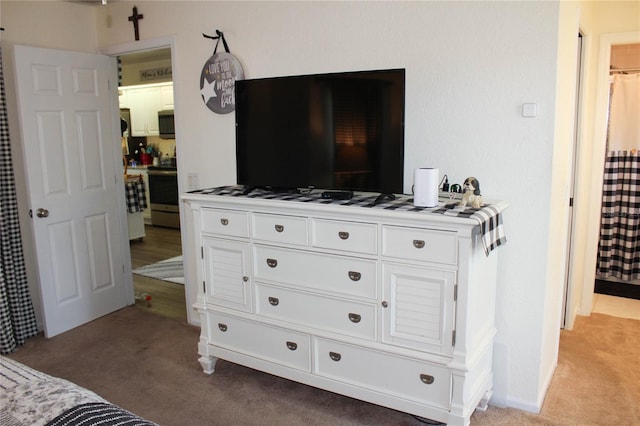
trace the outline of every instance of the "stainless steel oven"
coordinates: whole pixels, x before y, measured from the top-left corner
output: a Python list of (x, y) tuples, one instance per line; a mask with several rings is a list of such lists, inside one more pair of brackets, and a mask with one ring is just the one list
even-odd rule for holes
[(148, 168), (149, 189), (151, 216), (151, 223), (155, 226), (161, 226), (175, 228), (180, 228), (178, 193), (177, 168), (157, 167), (152, 166)]

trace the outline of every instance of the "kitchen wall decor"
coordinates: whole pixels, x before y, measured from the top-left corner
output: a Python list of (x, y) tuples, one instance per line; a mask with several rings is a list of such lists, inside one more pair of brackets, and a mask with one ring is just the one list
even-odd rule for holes
[[(236, 80), (242, 80), (244, 77), (243, 69), (239, 61), (230, 52), (226, 41), (222, 32), (216, 29), (216, 36), (210, 36), (203, 33), (203, 37), (216, 40), (216, 45), (213, 54), (206, 62), (203, 68), (200, 79), (200, 93), (206, 106), (212, 111), (219, 114), (225, 114), (234, 111), (235, 107), (235, 89), (234, 85)], [(225, 52), (217, 52), (218, 44), (222, 40)]]

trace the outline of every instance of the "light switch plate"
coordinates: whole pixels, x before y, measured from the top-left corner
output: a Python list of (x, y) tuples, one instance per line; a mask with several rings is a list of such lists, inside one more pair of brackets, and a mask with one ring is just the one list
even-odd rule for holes
[(535, 118), (537, 115), (537, 104), (535, 103), (524, 103), (522, 107), (522, 116), (526, 118)]
[(199, 180), (198, 173), (193, 173), (193, 172), (187, 174), (187, 191), (194, 191), (192, 190), (200, 189), (199, 186)]

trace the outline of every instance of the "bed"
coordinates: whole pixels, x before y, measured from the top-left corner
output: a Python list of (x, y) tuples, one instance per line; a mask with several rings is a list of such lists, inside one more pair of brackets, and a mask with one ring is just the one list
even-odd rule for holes
[(109, 402), (93, 392), (64, 379), (53, 377), (22, 364), (5, 356), (0, 356), (0, 426), (32, 426), (41, 425), (45, 426), (100, 425), (153, 426), (156, 424), (139, 417)]

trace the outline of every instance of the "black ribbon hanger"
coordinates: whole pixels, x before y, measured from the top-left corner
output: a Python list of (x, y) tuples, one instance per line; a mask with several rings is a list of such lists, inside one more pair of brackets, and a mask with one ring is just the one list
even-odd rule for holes
[(207, 35), (203, 33), (203, 37), (211, 39), (216, 40), (216, 46), (215, 46), (213, 54), (215, 54), (217, 50), (220, 40), (222, 40), (224, 48), (227, 53), (231, 53), (224, 37), (224, 33), (216, 29), (216, 36)]

